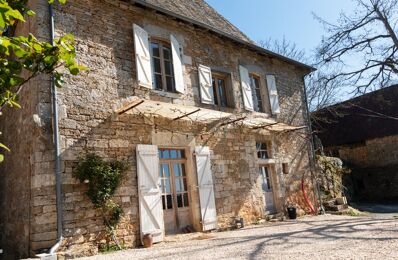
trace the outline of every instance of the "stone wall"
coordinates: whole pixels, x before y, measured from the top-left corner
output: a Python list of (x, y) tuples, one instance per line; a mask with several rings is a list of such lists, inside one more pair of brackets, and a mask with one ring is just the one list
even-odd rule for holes
[(394, 165), (398, 164), (398, 135), (390, 136), (368, 140), (361, 144), (349, 145), (330, 149), (337, 149), (339, 153), (340, 158), (345, 161), (360, 167), (362, 168), (373, 167), (382, 167), (387, 166)]
[[(185, 121), (170, 122), (165, 119), (126, 115), (115, 117), (113, 111), (134, 96), (155, 100), (212, 108), (199, 102), (197, 66), (203, 64), (231, 74), (232, 89), (236, 107), (230, 112), (242, 112), (242, 106), (238, 67), (239, 63), (249, 65), (263, 74), (276, 74), (281, 111), (278, 120), (289, 124), (304, 125), (306, 121), (303, 87), (303, 70), (280, 60), (255, 53), (242, 46), (203, 30), (154, 12), (119, 1), (69, 0), (65, 6), (56, 6), (55, 15), (56, 35), (71, 33), (75, 35), (78, 61), (90, 68), (77, 77), (66, 76), (64, 87), (59, 90), (60, 131), (61, 135), (62, 159), (63, 218), (65, 241), (62, 248), (72, 254), (79, 254), (83, 244), (89, 245), (85, 254), (94, 254), (103, 238), (104, 226), (99, 212), (95, 210), (85, 194), (86, 187), (73, 178), (78, 156), (87, 152), (94, 152), (107, 159), (126, 160), (130, 165), (114, 200), (121, 204), (124, 211), (123, 219), (116, 232), (120, 241), (128, 247), (137, 246), (139, 234), (138, 199), (135, 148), (137, 144), (159, 144), (158, 132), (163, 132), (164, 136), (173, 135), (165, 141), (173, 143), (176, 139), (187, 146), (198, 145), (208, 145), (213, 151), (212, 158), (216, 203), (220, 227), (230, 226), (232, 217), (241, 216), (249, 223), (264, 215), (264, 203), (256, 158), (255, 141), (270, 140), (274, 144), (276, 163), (273, 167), (275, 184), (285, 187), (275, 192), (278, 199), (277, 207), (281, 211), (286, 200), (306, 210), (300, 190), (300, 181), (303, 175), (308, 179), (308, 144), (305, 140), (306, 130), (277, 134), (264, 131), (251, 132), (238, 128), (221, 129), (214, 135), (203, 131), (203, 125), (194, 125)], [(42, 80), (37, 86), (36, 92), (30, 94), (39, 100), (30, 110), (37, 114), (41, 125), (33, 127), (35, 133), (32, 137), (32, 144), (27, 146), (31, 151), (24, 154), (32, 168), (24, 175), (30, 180), (29, 243), (24, 243), (24, 253), (27, 247), (31, 254), (36, 250), (52, 246), (56, 237), (55, 187), (49, 82)], [(132, 23), (140, 25), (153, 35), (167, 38), (172, 32), (183, 45), (186, 94), (172, 94), (147, 89), (137, 86)], [(48, 40), (48, 18), (46, 1), (41, 1), (35, 6), (39, 38)], [(197, 195), (193, 190), (191, 200), (193, 218), (199, 219)], [(282, 162), (289, 162), (291, 170), (288, 175), (280, 175)], [(10, 174), (16, 175), (17, 167), (10, 169)], [(270, 117), (270, 108), (265, 112)], [(193, 223), (196, 228), (201, 226), (197, 223)], [(181, 129), (190, 129), (186, 133)]]
[(395, 202), (398, 197), (398, 193), (396, 188), (398, 185), (398, 135), (367, 140), (363, 143), (356, 144), (337, 147), (330, 147), (325, 151), (338, 151), (340, 158), (351, 168), (352, 173), (347, 175), (344, 179), (344, 185), (348, 187), (349, 192), (348, 196), (350, 200), (355, 201), (384, 203), (389, 202)]

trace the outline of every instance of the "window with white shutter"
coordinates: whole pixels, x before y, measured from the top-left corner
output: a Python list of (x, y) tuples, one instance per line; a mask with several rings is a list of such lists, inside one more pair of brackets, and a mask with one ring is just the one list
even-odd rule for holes
[(175, 86), (174, 69), (173, 60), (172, 49), (169, 43), (161, 40), (152, 39), (150, 44), (152, 60), (153, 80), (154, 88), (158, 90), (162, 90), (170, 92), (176, 92)]
[(137, 173), (138, 181), (139, 203), (141, 238), (146, 234), (152, 234), (153, 242), (159, 242), (163, 241), (164, 235), (164, 224), (160, 184), (159, 168), (158, 147), (155, 145), (137, 145), (136, 151), (137, 155)]
[(173, 64), (174, 74), (175, 90), (180, 93), (184, 93), (184, 89), (185, 89), (184, 85), (183, 70), (181, 47), (178, 41), (175, 37), (175, 36), (171, 35), (170, 38), (172, 53)]
[(213, 183), (211, 167), (210, 156), (210, 152), (209, 147), (195, 146), (195, 152), (197, 171), (199, 194), (201, 213), (203, 231), (215, 229), (217, 228), (217, 215), (216, 211), (214, 190)]
[(214, 98), (212, 82), (212, 77), (211, 68), (203, 65), (199, 65), (198, 69), (200, 90), (201, 102), (205, 104), (214, 104)]
[(269, 97), (271, 109), (272, 114), (274, 114), (275, 115), (280, 113), (280, 108), (279, 104), (278, 95), (276, 84), (276, 80), (274, 75), (266, 75), (267, 84)]
[(133, 25), (134, 35), (134, 42), (136, 58), (136, 63), (137, 77), (139, 85), (149, 88), (152, 88), (152, 79), (151, 64), (149, 46), (148, 33), (142, 28), (135, 24)]
[(249, 74), (248, 69), (243, 66), (240, 65), (239, 67), (241, 83), (242, 92), (243, 98), (244, 108), (247, 110), (252, 111), (254, 110), (253, 105), (253, 96), (252, 91), (250, 78)]

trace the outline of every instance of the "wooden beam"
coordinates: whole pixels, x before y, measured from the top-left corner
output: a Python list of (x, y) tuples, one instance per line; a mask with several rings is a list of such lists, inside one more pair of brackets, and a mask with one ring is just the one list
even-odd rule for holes
[(241, 121), (247, 118), (245, 117), (247, 116), (239, 118), (226, 122), (225, 122), (219, 125), (222, 126), (232, 124), (236, 122)]
[(117, 111), (117, 112), (119, 115), (123, 114), (132, 109), (136, 107), (145, 102), (144, 100), (140, 100), (140, 101), (136, 103), (130, 104), (128, 106), (124, 107)]
[(178, 120), (193, 114), (198, 112), (202, 109), (197, 109), (193, 111), (185, 114), (181, 116), (174, 118), (173, 121)]
[(253, 127), (252, 129), (257, 129), (264, 128), (274, 125), (278, 124), (278, 122), (274, 123), (273, 123), (265, 125)]

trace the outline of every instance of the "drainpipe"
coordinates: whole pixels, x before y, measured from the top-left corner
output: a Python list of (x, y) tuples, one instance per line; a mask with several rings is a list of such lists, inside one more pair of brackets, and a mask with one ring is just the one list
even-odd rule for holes
[[(62, 202), (61, 198), (62, 194), (61, 179), (61, 162), (60, 153), (59, 136), (58, 113), (57, 86), (56, 88), (53, 76), (51, 82), (52, 100), (53, 122), (53, 135), (55, 154), (55, 166), (56, 188), (56, 199), (57, 221), (57, 240), (56, 244), (51, 247), (49, 254), (54, 254), (58, 249), (63, 239), (63, 228), (62, 221), (63, 217), (62, 212)], [(50, 36), (50, 44), (54, 45), (54, 34), (55, 29), (54, 24), (54, 20), (53, 5), (49, 3), (49, 14)]]
[[(314, 138), (312, 132), (312, 126), (310, 116), (308, 100), (307, 94), (307, 90), (305, 80), (305, 76), (307, 75), (304, 75), (302, 79), (303, 79), (304, 91), (304, 96), (306, 105), (307, 121), (309, 132), (311, 136), (310, 139), (310, 153), (309, 151), (310, 159), (310, 169), (312, 180), (314, 183), (315, 181), (314, 191), (318, 196), (320, 207), (322, 214), (325, 214), (325, 212), (322, 205), (322, 200), (320, 194), (318, 183), (315, 179), (314, 170), (315, 172), (315, 159), (314, 142)], [(304, 182), (303, 184), (304, 178), (302, 181), (302, 189), (304, 189)]]

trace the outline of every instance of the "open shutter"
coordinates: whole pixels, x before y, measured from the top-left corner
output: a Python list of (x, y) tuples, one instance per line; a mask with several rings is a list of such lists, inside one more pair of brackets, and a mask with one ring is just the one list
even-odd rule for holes
[(276, 84), (275, 76), (273, 75), (266, 75), (267, 84), (270, 103), (271, 109), (272, 114), (279, 114), (280, 112), (280, 108), (279, 104), (278, 95)]
[(158, 148), (154, 145), (137, 145), (136, 152), (137, 150), (137, 170), (138, 182), (139, 202), (141, 237), (141, 241), (144, 234), (152, 234), (153, 238), (153, 242), (158, 242), (163, 241), (164, 233), (164, 225), (163, 212), (161, 198), (161, 194), (159, 172), (159, 167)]
[(214, 96), (213, 92), (212, 79), (211, 69), (212, 68), (201, 65), (200, 64), (198, 68), (199, 76), (200, 92), (201, 98), (201, 102), (207, 104), (214, 104)]
[(148, 34), (145, 30), (138, 26), (139, 25), (133, 24), (134, 34), (134, 40), (136, 59), (136, 63), (137, 77), (139, 85), (149, 88), (152, 88), (152, 79), (151, 64), (149, 46)]
[(212, 176), (210, 160), (210, 152), (209, 147), (205, 147), (197, 146), (195, 149), (197, 172), (200, 202), (202, 222), (203, 231), (215, 229), (217, 228), (217, 216), (216, 212), (214, 190)]
[(183, 69), (182, 60), (181, 47), (179, 43), (176, 38), (172, 35), (171, 34), (170, 39), (172, 51), (173, 67), (174, 73), (175, 87), (176, 91), (180, 93), (184, 93), (184, 88)]
[(248, 70), (244, 67), (240, 65), (239, 67), (241, 83), (242, 93), (243, 97), (244, 107), (246, 110), (252, 111), (254, 110), (253, 105), (253, 99), (252, 90), (250, 84), (250, 79)]

